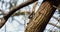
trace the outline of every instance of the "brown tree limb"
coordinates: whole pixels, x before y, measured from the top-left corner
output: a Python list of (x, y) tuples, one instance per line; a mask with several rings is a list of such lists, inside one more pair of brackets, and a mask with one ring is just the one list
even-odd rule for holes
[(29, 0), (23, 3), (18, 6), (12, 8), (8, 14), (7, 14), (1, 19), (0, 24), (0, 28), (6, 23), (8, 19), (13, 13), (22, 8), (36, 1), (39, 1), (37, 0)]
[(47, 24), (54, 25), (52, 26), (56, 27), (60, 29), (60, 26), (56, 25), (58, 24), (50, 23), (50, 22)]
[(59, 5), (58, 0), (47, 0), (43, 1), (43, 2), (34, 16), (33, 20), (31, 20), (31, 21), (28, 25), (25, 31), (26, 32), (43, 32), (47, 24), (53, 15), (56, 9), (57, 8), (53, 7), (53, 5), (58, 6)]
[(57, 20), (59, 23), (60, 21), (60, 19), (54, 16), (52, 17)]
[[(14, 16), (25, 15), (25, 12), (18, 12), (16, 13), (15, 13), (11, 16)], [(30, 15), (31, 12), (26, 12), (26, 15)]]
[[(46, 26), (50, 19), (53, 15), (56, 9), (57, 8), (55, 8), (51, 5), (54, 4), (48, 1), (46, 1), (42, 3), (38, 10), (35, 14), (33, 20), (31, 20), (31, 21), (28, 25), (25, 31), (26, 32), (43, 32)], [(52, 2), (54, 2), (53, 0)]]

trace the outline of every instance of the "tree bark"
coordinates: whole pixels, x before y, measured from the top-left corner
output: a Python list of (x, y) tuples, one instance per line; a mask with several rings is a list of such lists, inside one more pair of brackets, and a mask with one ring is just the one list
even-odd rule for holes
[(33, 20), (29, 20), (31, 21), (28, 25), (25, 31), (26, 32), (43, 32), (46, 26), (50, 19), (53, 15), (56, 9), (57, 8), (55, 8), (51, 5), (53, 4), (48, 1), (44, 1), (46, 2), (42, 2), (42, 3), (37, 12), (36, 12), (34, 17)]

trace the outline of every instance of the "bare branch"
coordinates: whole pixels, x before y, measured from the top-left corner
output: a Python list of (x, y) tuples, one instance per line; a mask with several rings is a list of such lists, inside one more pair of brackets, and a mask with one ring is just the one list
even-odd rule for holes
[(22, 8), (36, 1), (39, 1), (37, 0), (29, 0), (23, 3), (18, 6), (12, 8), (9, 13), (4, 16), (0, 22), (0, 28), (5, 24), (8, 19), (13, 13)]
[(60, 19), (56, 18), (58, 17), (53, 16), (53, 18), (57, 20), (59, 23), (60, 21)]
[(49, 22), (48, 24), (52, 25), (60, 29), (60, 26), (56, 25), (57, 24), (51, 23)]
[[(25, 15), (25, 12), (18, 12), (16, 13), (15, 13), (11, 16), (14, 16)], [(28, 15), (32, 12), (26, 12), (26, 15)]]

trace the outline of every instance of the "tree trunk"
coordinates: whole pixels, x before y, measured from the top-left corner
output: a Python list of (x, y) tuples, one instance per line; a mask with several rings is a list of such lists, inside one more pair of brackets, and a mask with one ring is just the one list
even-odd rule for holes
[(43, 31), (45, 28), (50, 19), (53, 15), (56, 9), (57, 8), (55, 8), (51, 5), (53, 4), (47, 1), (44, 2), (42, 2), (42, 3), (37, 12), (36, 12), (34, 17), (33, 20), (29, 20), (31, 21), (26, 28), (25, 32), (43, 32)]

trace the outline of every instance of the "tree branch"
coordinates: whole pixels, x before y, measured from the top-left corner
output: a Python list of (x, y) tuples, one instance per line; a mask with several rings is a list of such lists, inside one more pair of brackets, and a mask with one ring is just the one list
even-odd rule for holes
[[(18, 13), (14, 13), (12, 16), (24, 15), (25, 15), (25, 12), (16, 12)], [(29, 15), (32, 13), (27, 11), (26, 14)]]
[(52, 25), (60, 29), (60, 26), (56, 25), (58, 24), (51, 23), (49, 22), (48, 24)]
[(0, 28), (5, 24), (8, 19), (13, 13), (22, 8), (36, 1), (39, 1), (37, 0), (29, 0), (23, 3), (18, 6), (12, 8), (8, 14), (7, 14), (1, 19), (0, 24)]
[(56, 18), (58, 17), (53, 16), (53, 18), (57, 20), (59, 23), (60, 21), (60, 19)]

